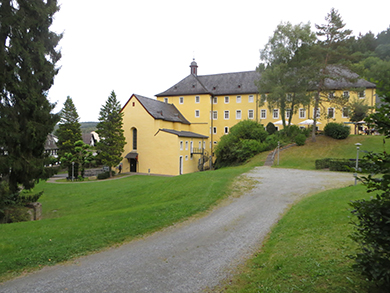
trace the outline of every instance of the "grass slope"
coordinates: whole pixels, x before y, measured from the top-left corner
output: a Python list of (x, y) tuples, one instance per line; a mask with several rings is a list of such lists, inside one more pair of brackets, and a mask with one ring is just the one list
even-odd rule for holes
[(0, 280), (5, 280), (19, 274), (25, 270), (30, 270), (64, 261), (126, 241), (168, 226), (208, 209), (221, 199), (231, 194), (234, 188), (232, 184), (237, 176), (249, 170), (255, 165), (262, 165), (265, 159), (265, 154), (261, 154), (247, 165), (233, 168), (226, 168), (211, 172), (200, 172), (174, 177), (132, 176), (123, 179), (80, 183), (56, 184), (43, 182), (37, 185), (34, 192), (44, 190), (44, 195), (40, 198), (43, 208), (43, 220), (39, 221), (0, 225)]

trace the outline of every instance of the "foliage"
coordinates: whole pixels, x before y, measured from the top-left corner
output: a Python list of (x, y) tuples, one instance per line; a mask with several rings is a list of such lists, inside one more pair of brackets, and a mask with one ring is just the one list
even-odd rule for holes
[[(365, 167), (365, 172), (371, 174), (360, 178), (367, 188), (367, 193), (376, 192), (375, 197), (370, 200), (358, 200), (351, 203), (353, 209), (352, 213), (358, 218), (353, 222), (355, 230), (351, 237), (359, 244), (359, 251), (353, 257), (356, 261), (355, 268), (359, 269), (362, 274), (380, 286), (388, 289), (390, 286), (390, 155), (385, 152), (381, 153), (369, 153), (364, 157), (370, 163)], [(390, 128), (390, 117), (388, 117), (389, 99), (385, 98), (386, 103), (366, 120), (375, 123), (381, 132), (385, 133), (388, 139)]]
[(390, 119), (388, 116), (390, 112), (390, 97), (386, 97), (382, 99), (382, 103), (380, 107), (381, 108), (378, 108), (376, 112), (375, 112), (365, 119), (366, 122), (372, 125), (375, 125), (375, 129), (382, 134), (386, 136), (386, 138), (390, 138)]
[(216, 167), (217, 168), (243, 162), (252, 157), (256, 154), (269, 148), (265, 142), (268, 135), (263, 126), (260, 124), (252, 120), (243, 120), (232, 127), (229, 134), (222, 136), (215, 150), (215, 154), (217, 158)]
[(344, 139), (348, 137), (350, 133), (350, 127), (341, 123), (331, 122), (329, 124), (328, 122), (324, 128), (324, 134), (335, 139)]
[(305, 144), (306, 140), (307, 137), (303, 134), (298, 134), (295, 138), (295, 143), (299, 146), (303, 146)]
[(102, 163), (110, 168), (120, 163), (122, 159), (121, 155), (122, 155), (124, 148), (125, 143), (124, 130), (122, 129), (123, 121), (123, 113), (121, 113), (121, 107), (119, 101), (117, 101), (116, 95), (114, 91), (112, 91), (105, 104), (100, 111), (99, 122), (97, 126), (97, 132), (100, 137), (100, 142), (97, 143), (98, 156)]
[[(65, 158), (70, 155), (74, 157), (76, 152), (75, 147), (75, 142), (82, 140), (78, 113), (72, 99), (68, 96), (60, 113), (61, 117), (59, 127), (56, 133), (58, 137), (58, 142), (57, 144), (59, 148), (58, 155), (61, 158)], [(68, 177), (72, 177), (72, 160), (67, 160), (63, 165), (68, 168)], [(75, 164), (76, 175), (78, 173), (78, 164)]]
[(75, 169), (74, 172), (73, 176), (75, 177), (79, 177), (78, 173), (80, 169), (80, 177), (83, 178), (84, 174), (85, 166), (93, 160), (93, 156), (91, 151), (88, 150), (90, 146), (86, 144), (81, 140), (74, 142), (74, 148), (71, 150), (74, 152), (65, 153), (63, 157), (61, 157), (61, 162), (62, 162), (66, 165), (70, 165), (74, 163), (75, 166), (79, 166), (79, 168)]
[(44, 178), (43, 170), (44, 166), (44, 144), (47, 136), (52, 130), (58, 119), (57, 115), (51, 113), (55, 105), (51, 104), (47, 98), (47, 93), (53, 83), (55, 75), (59, 72), (56, 64), (62, 55), (55, 49), (62, 36), (54, 33), (49, 30), (53, 20), (53, 15), (60, 9), (56, 1), (30, 1), (8, 0), (1, 2), (0, 9), (0, 109), (0, 144), (1, 148), (0, 157), (0, 174), (3, 180), (7, 180), (11, 194), (17, 194), (20, 185), (27, 189), (33, 188), (37, 181)]
[(277, 130), (275, 126), (272, 122), (269, 122), (266, 127), (266, 131), (271, 135), (275, 133)]

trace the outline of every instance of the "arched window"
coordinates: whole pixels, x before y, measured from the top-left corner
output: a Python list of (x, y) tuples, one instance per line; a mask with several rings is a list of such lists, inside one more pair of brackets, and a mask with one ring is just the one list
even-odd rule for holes
[(133, 128), (133, 150), (136, 150), (137, 148), (137, 129), (135, 128)]

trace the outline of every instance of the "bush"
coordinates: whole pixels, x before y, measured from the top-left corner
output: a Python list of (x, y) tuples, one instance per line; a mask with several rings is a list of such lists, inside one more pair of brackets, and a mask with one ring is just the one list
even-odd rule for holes
[(332, 123), (328, 123), (324, 128), (324, 134), (335, 139), (344, 139), (348, 137), (350, 133), (350, 127), (342, 124), (340, 123), (330, 122)]
[(315, 168), (318, 169), (324, 169), (329, 168), (330, 164), (330, 160), (332, 160), (332, 158), (325, 158), (323, 159), (317, 159), (315, 162)]
[(109, 175), (109, 171), (105, 171), (107, 172), (100, 173), (97, 175), (97, 179), (98, 179), (100, 180), (109, 178), (110, 174)]
[(273, 134), (277, 131), (275, 125), (271, 122), (269, 122), (266, 127), (266, 132), (267, 130), (268, 134), (272, 135)]
[(307, 137), (304, 134), (300, 133), (302, 134), (298, 134), (295, 138), (295, 143), (299, 146), (303, 146), (305, 144), (306, 140)]

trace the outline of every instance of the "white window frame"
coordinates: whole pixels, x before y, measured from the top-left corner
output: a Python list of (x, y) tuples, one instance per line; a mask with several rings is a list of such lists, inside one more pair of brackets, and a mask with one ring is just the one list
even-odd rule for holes
[(195, 118), (199, 118), (200, 116), (200, 110), (195, 110)]
[(267, 117), (267, 110), (265, 109), (261, 109), (260, 112), (260, 118), (262, 119), (266, 119)]
[(199, 145), (199, 149), (203, 148), (202, 147), (202, 142), (200, 140), (198, 144)]
[(180, 150), (183, 150), (183, 141), (180, 141)]
[(285, 110), (285, 115), (286, 119), (289, 119), (290, 118), (291, 110), (292, 109), (289, 109)]
[(248, 112), (248, 119), (254, 119), (254, 110), (253, 109), (249, 109)]
[(185, 155), (185, 159), (187, 162), (188, 158), (188, 155)]
[[(334, 119), (335, 117), (335, 108), (331, 107), (330, 107), (327, 109), (328, 113), (327, 111), (328, 117), (329, 118), (330, 118)], [(329, 114), (329, 112), (331, 108), (333, 113), (332, 118)]]
[(236, 110), (236, 119), (242, 119), (242, 111), (240, 110)]
[(224, 113), (224, 118), (225, 120), (229, 120), (230, 118), (230, 114), (229, 110), (225, 110)]
[(193, 141), (191, 141), (190, 144), (190, 152), (192, 155), (193, 151)]
[(344, 91), (343, 94), (344, 99), (345, 98), (349, 98), (349, 91)]
[(213, 97), (213, 104), (217, 104), (218, 102), (218, 97)]
[(200, 103), (200, 96), (195, 96), (195, 103)]
[[(299, 118), (301, 119), (305, 119), (306, 117), (306, 109), (304, 108), (300, 108), (299, 111)], [(303, 116), (302, 114), (303, 112)]]
[(359, 99), (364, 99), (366, 96), (365, 90), (358, 92), (358, 95)]
[(273, 109), (273, 119), (279, 119), (279, 109)]
[(218, 118), (218, 111), (213, 111), (213, 120), (217, 120)]
[(185, 150), (188, 150), (188, 141), (186, 141), (185, 144)]
[(213, 134), (217, 134), (217, 127), (214, 126), (213, 129)]
[(236, 96), (236, 103), (241, 103), (242, 97), (240, 96)]
[(230, 100), (229, 96), (225, 96), (224, 98), (224, 102), (225, 104), (229, 104), (229, 100)]
[(317, 114), (316, 116), (316, 118), (320, 118), (321, 116), (321, 109), (319, 108), (317, 108), (317, 113), (316, 113), (315, 112), (315, 110), (313, 107), (313, 117), (315, 117), (315, 113), (316, 114)]
[(167, 103), (168, 103), (168, 98), (164, 98), (164, 102)]
[(224, 129), (224, 134), (228, 134), (229, 132), (229, 127), (225, 126)]
[(184, 104), (184, 97), (179, 97), (179, 104)]
[(248, 103), (253, 103), (254, 101), (254, 96), (253, 95), (249, 95), (248, 98)]

